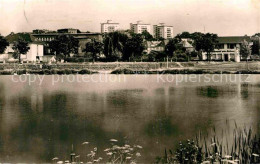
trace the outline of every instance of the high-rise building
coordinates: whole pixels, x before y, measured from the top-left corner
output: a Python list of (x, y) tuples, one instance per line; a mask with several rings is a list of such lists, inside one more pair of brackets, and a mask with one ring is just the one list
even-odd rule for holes
[(151, 25), (149, 24), (144, 24), (139, 22), (141, 21), (137, 21), (137, 23), (136, 24), (132, 24), (131, 22), (130, 27), (131, 32), (138, 34), (140, 34), (145, 31), (149, 32), (151, 35), (152, 30), (151, 32)]
[(154, 37), (157, 38), (161, 38), (168, 39), (173, 38), (173, 26), (167, 26), (161, 23), (160, 25), (154, 25), (153, 27), (154, 33)]
[(119, 23), (111, 23), (111, 20), (107, 20), (107, 22), (105, 23), (101, 23), (101, 33), (107, 33), (117, 31), (119, 28)]

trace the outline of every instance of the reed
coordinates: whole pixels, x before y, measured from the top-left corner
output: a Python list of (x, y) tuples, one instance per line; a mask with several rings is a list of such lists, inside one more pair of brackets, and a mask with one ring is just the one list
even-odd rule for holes
[(255, 134), (253, 132), (251, 128), (244, 128), (242, 129), (237, 127), (235, 122), (235, 128), (230, 134), (230, 129), (222, 130), (220, 135), (218, 136), (215, 128), (212, 129), (212, 135), (210, 138), (207, 136), (202, 136), (201, 132), (198, 133), (193, 140), (187, 140), (183, 142), (180, 142), (175, 151), (171, 150), (165, 150), (164, 155), (156, 158), (156, 163), (177, 163), (184, 164), (199, 163), (222, 164), (234, 163), (239, 164), (260, 163), (260, 156), (259, 158), (260, 150), (260, 138)]

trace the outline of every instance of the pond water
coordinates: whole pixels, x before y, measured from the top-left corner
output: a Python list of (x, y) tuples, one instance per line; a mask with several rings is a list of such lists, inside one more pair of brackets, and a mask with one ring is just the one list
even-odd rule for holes
[[(190, 138), (194, 138), (199, 131), (205, 132), (210, 131), (214, 126), (218, 131), (227, 128), (234, 128), (234, 122), (240, 127), (252, 127), (255, 132), (259, 134), (260, 114), (260, 75), (159, 75), (115, 75), (98, 74), (94, 75), (77, 75), (77, 77), (57, 75), (53, 76), (35, 76), (34, 82), (29, 82), (31, 75), (17, 76), (0, 76), (0, 162), (51, 162), (52, 157), (58, 157), (62, 160), (68, 159), (73, 145), (74, 151), (84, 159), (86, 154), (96, 146), (100, 157), (106, 158), (103, 150), (110, 146), (109, 139), (118, 139), (119, 144), (138, 144), (142, 146), (141, 155), (139, 162), (154, 162), (156, 157), (163, 154), (165, 148), (174, 148), (179, 141)], [(91, 142), (87, 147), (81, 146), (84, 141)], [(226, 78), (230, 80), (222, 80)]]

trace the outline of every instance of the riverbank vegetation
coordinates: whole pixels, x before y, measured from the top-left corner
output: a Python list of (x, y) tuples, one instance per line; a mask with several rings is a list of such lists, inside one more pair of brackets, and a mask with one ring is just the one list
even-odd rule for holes
[[(74, 162), (75, 163), (85, 163), (89, 164), (98, 163), (109, 163), (114, 164), (118, 163), (122, 164), (125, 163), (129, 163), (133, 164), (137, 163), (139, 157), (141, 157), (142, 146), (138, 145), (132, 145), (126, 144), (120, 145), (116, 139), (110, 139), (109, 141), (111, 146), (101, 151), (100, 152), (96, 146), (92, 151), (91, 151), (87, 154), (80, 154), (73, 152), (70, 155), (70, 161), (68, 160), (64, 161), (65, 164), (66, 163)], [(59, 157), (55, 157), (51, 160), (60, 164), (64, 163), (63, 162), (63, 161), (58, 158)], [(87, 147), (90, 143), (88, 142), (84, 142), (83, 141), (82, 146)], [(106, 156), (103, 158), (97, 155), (102, 153)]]
[(82, 74), (105, 73), (103, 72), (114, 74), (260, 74), (259, 64), (258, 62), (240, 63), (221, 63), (217, 62), (209, 64), (208, 62), (189, 62), (181, 63), (177, 62), (167, 63), (163, 62), (157, 63), (144, 62), (134, 63), (130, 62), (124, 63), (118, 62), (120, 63), (115, 62), (113, 63), (106, 63), (84, 64), (55, 64), (51, 65), (29, 64), (18, 65), (16, 64), (0, 64), (0, 75), (8, 75), (19, 74), (17, 75), (26, 74), (35, 74), (48, 75), (57, 74), (61, 75), (72, 74)]
[(156, 163), (171, 164), (179, 163), (182, 164), (200, 163), (207, 164), (205, 163), (212, 164), (224, 164), (231, 163), (235, 164), (260, 163), (260, 137), (253, 134), (252, 129), (243, 129), (235, 128), (233, 132), (227, 133), (222, 131), (220, 136), (217, 134), (215, 129), (213, 129), (213, 135), (210, 137), (206, 137), (199, 134), (192, 140), (181, 141), (178, 146), (174, 149), (165, 149), (164, 155), (160, 156), (156, 158)]
[[(211, 133), (206, 135), (199, 133), (194, 138), (190, 140), (180, 141), (178, 145), (174, 149), (170, 149), (166, 148), (162, 156), (155, 157), (155, 163), (162, 164), (228, 164), (230, 163), (235, 164), (260, 163), (260, 137), (253, 132), (251, 128), (247, 129), (248, 128), (241, 129), (236, 127), (230, 134), (230, 129), (226, 131), (221, 131), (219, 135), (215, 128), (213, 128)], [(103, 150), (100, 150), (96, 147), (91, 151), (87, 154), (84, 155), (79, 153), (71, 152), (70, 157), (71, 161), (65, 161), (65, 163), (75, 162), (78, 163), (90, 163), (88, 164), (97, 163), (121, 163), (129, 163), (134, 164), (139, 162), (138, 160), (141, 155), (142, 149), (143, 147), (139, 145), (134, 145), (124, 144), (120, 145), (116, 139), (112, 139), (109, 141), (111, 146)], [(62, 163), (63, 161), (57, 157), (52, 159), (53, 162)], [(87, 142), (83, 142), (81, 146), (87, 146), (91, 143)]]
[(12, 69), (8, 70), (0, 70), (0, 75), (20, 75), (31, 74), (48, 75), (56, 75), (54, 74), (61, 75), (78, 74), (90, 74), (97, 73), (97, 72), (86, 69), (79, 69), (81, 70), (73, 69), (40, 69), (36, 70), (26, 69), (17, 69), (15, 70)]

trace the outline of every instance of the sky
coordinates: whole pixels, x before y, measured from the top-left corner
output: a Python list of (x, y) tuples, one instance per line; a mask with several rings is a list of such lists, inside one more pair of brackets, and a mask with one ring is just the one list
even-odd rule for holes
[(162, 23), (173, 26), (175, 35), (184, 31), (193, 32), (205, 32), (216, 33), (220, 36), (251, 35), (260, 32), (260, 0), (0, 0), (0, 33), (5, 36), (12, 32), (30, 32), (34, 29), (43, 29), (56, 30), (60, 28), (76, 28), (82, 31), (100, 32), (100, 24), (109, 20), (120, 24), (121, 29), (129, 29), (131, 23), (136, 23), (139, 19), (144, 23), (148, 23), (152, 25)]

